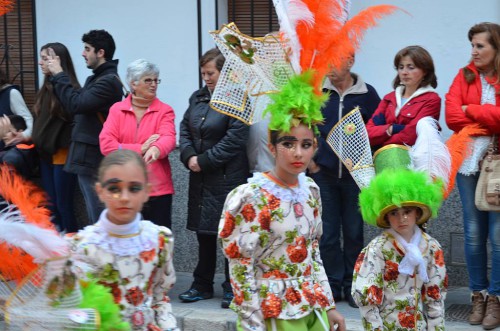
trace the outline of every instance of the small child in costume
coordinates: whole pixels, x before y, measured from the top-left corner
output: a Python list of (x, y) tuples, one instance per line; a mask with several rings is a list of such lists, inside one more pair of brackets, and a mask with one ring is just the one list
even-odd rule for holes
[(362, 250), (355, 265), (353, 278), (352, 295), (360, 310), (365, 330), (445, 330), (444, 311), (444, 303), (448, 281), (442, 248), (437, 241), (419, 228), (432, 216), (436, 215), (443, 198), (443, 183), (439, 180), (433, 181), (426, 172), (392, 168), (385, 170), (375, 176), (370, 185), (362, 189), (359, 198), (363, 219), (369, 224), (386, 229)]
[(39, 331), (43, 330), (58, 331), (78, 330), (113, 331), (130, 331), (129, 324), (121, 320), (119, 307), (115, 303), (109, 288), (102, 286), (93, 281), (80, 281), (71, 269), (70, 245), (68, 241), (61, 237), (50, 220), (50, 212), (46, 207), (45, 193), (35, 185), (5, 165), (0, 165), (0, 250), (1, 261), (0, 266), (0, 320), (5, 320), (6, 330)]
[(142, 220), (140, 212), (144, 203), (148, 200), (150, 186), (148, 180), (146, 166), (140, 155), (130, 150), (118, 150), (106, 156), (101, 163), (98, 173), (97, 194), (106, 207), (96, 224), (85, 227), (72, 238), (73, 260), (78, 277), (96, 279), (99, 283), (111, 288), (116, 303), (120, 305), (123, 318), (131, 324), (131, 330), (143, 331), (178, 330), (167, 293), (175, 282), (175, 273), (173, 263), (173, 234), (168, 228), (155, 225), (151, 222)]
[(24, 141), (13, 144), (8, 144), (6, 143), (12, 140), (16, 133), (24, 132), (27, 128), (26, 122), (22, 116), (16, 115), (4, 116), (5, 116), (0, 123), (1, 128), (0, 129), (0, 164), (5, 163), (17, 170), (21, 175), (27, 178), (34, 174), (34, 168), (36, 168), (36, 156), (33, 144), (29, 141)]

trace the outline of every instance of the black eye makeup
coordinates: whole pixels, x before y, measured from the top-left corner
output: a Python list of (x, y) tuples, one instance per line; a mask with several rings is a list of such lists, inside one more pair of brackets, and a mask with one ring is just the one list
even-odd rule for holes
[(139, 182), (132, 182), (128, 183), (128, 186), (120, 180), (116, 178), (113, 178), (108, 180), (101, 184), (104, 189), (115, 198), (121, 197), (122, 192), (125, 188), (130, 193), (135, 194), (140, 192), (144, 189), (145, 185)]

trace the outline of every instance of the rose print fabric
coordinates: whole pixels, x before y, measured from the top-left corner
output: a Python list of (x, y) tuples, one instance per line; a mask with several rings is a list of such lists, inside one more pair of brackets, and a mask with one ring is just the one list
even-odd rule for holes
[[(72, 243), (73, 257), (77, 274), (83, 278), (91, 277), (99, 280), (100, 283), (110, 288), (116, 302), (121, 308), (123, 319), (129, 322), (133, 331), (153, 331), (178, 330), (167, 292), (175, 284), (175, 273), (173, 265), (173, 237), (171, 232), (168, 228), (158, 226), (148, 221), (140, 221), (140, 231), (139, 235), (127, 238), (123, 238), (111, 235), (98, 225), (88, 226), (73, 236)], [(133, 245), (144, 250), (127, 255), (123, 248)]]
[(248, 183), (238, 187), (228, 194), (219, 226), (219, 236), (225, 256), (228, 257), (234, 296), (231, 307), (239, 316), (242, 327), (246, 330), (266, 330), (264, 319), (272, 318), (289, 320), (302, 318), (313, 312), (313, 309), (329, 309), (335, 307), (334, 301), (319, 253), (319, 239), (322, 232), (320, 191), (313, 180), (303, 174), (299, 175), (299, 185), (293, 188), (281, 186), (263, 173), (255, 173)]
[(410, 276), (399, 273), (398, 267), (405, 254), (404, 249), (389, 232), (385, 231), (370, 242), (368, 246), (363, 249), (358, 258), (354, 270), (352, 293), (353, 297), (360, 309), (365, 330), (445, 330), (444, 321), (444, 303), (448, 281), (443, 252), (438, 242), (426, 233), (422, 233), (422, 237), (419, 247), (426, 262), (429, 282), (423, 283), (416, 273)]

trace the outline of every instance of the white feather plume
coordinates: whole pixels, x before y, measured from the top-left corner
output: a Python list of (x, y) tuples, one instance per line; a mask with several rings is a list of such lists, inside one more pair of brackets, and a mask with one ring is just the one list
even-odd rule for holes
[(340, 21), (341, 21), (344, 25), (349, 18), (349, 17), (351, 5), (351, 0), (338, 0), (342, 7), (343, 8), (342, 15), (339, 20)]
[(418, 121), (416, 128), (417, 135), (417, 139), (415, 143), (411, 148), (409, 153), (412, 161), (412, 168), (418, 171), (426, 171), (433, 178), (441, 178), (447, 188), (449, 175), (451, 168), (451, 157), (438, 129), (438, 123), (433, 117), (425, 117)]
[(21, 214), (16, 210), (9, 210), (6, 208), (0, 212), (0, 243), (4, 242), (10, 245), (14, 246), (23, 250), (30, 255), (39, 263), (51, 258), (69, 255), (69, 243), (60, 236), (55, 231), (44, 229), (30, 223), (25, 222)]
[(314, 16), (304, 2), (300, 0), (273, 0), (274, 5), (280, 25), (280, 31), (283, 35), (291, 49), (290, 58), (290, 62), (294, 70), (297, 74), (301, 72), (300, 61), (300, 56), (302, 47), (296, 33), (296, 27), (298, 22), (302, 21), (306, 24), (312, 26), (314, 23)]

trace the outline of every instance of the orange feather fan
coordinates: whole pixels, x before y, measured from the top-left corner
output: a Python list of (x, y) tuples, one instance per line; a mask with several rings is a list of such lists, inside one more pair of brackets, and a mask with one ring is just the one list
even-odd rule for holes
[(10, 0), (0, 0), (0, 16), (4, 15), (9, 12), (13, 10), (14, 6), (14, 1)]
[(359, 47), (360, 42), (366, 30), (376, 25), (378, 20), (384, 16), (391, 14), (400, 8), (390, 5), (380, 5), (370, 7), (362, 11), (352, 18), (344, 23), (343, 20), (343, 8), (346, 4), (346, 0), (303, 0), (314, 15), (315, 19), (314, 27), (310, 28), (304, 24), (298, 24), (297, 29), (297, 35), (302, 46), (301, 59), (301, 65), (302, 71), (313, 68), (316, 72), (313, 84), (315, 88), (315, 93), (321, 93), (321, 85), (324, 77), (330, 70), (332, 66), (338, 68), (342, 65), (346, 58), (353, 54)]
[[(26, 222), (36, 225), (41, 228), (56, 231), (54, 226), (50, 219), (50, 213), (48, 209), (44, 207), (47, 203), (44, 192), (36, 186), (23, 178), (4, 165), (0, 165), (0, 194), (8, 205), (0, 203), (0, 210), (6, 207), (16, 207), (22, 215)], [(0, 279), (20, 280), (29, 273), (39, 266), (33, 262), (33, 257), (29, 255), (21, 249), (8, 245), (5, 243), (0, 243)]]

